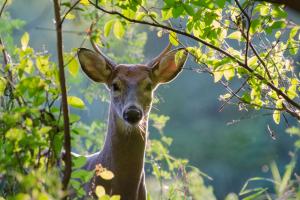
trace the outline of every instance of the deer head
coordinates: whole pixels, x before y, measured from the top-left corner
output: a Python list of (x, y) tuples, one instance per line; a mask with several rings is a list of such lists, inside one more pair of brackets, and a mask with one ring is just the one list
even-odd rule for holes
[(171, 45), (169, 45), (156, 57), (147, 64), (117, 64), (104, 55), (99, 49), (96, 49), (97, 52), (92, 51), (81, 47), (78, 52), (78, 56), (82, 69), (89, 78), (96, 82), (105, 83), (110, 92), (111, 100), (111, 112), (115, 112), (119, 118), (123, 120), (127, 126), (137, 126), (141, 120), (147, 116), (150, 110), (153, 97), (153, 92), (159, 84), (167, 83), (174, 79), (181, 71), (184, 64), (187, 58), (187, 52), (183, 48), (170, 51)]

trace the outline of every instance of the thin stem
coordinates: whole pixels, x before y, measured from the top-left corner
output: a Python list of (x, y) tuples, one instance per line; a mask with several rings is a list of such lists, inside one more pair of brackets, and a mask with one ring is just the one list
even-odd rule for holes
[[(70, 130), (69, 121), (69, 112), (67, 100), (67, 95), (65, 79), (64, 67), (63, 52), (63, 48), (62, 27), (62, 22), (60, 14), (60, 7), (59, 0), (53, 0), (54, 4), (55, 23), (56, 25), (57, 47), (58, 62), (59, 72), (60, 85), (62, 98), (62, 108), (63, 112), (64, 128), (64, 140), (65, 158), (64, 160), (65, 164), (65, 168), (63, 174), (62, 184), (63, 190), (67, 190), (69, 181), (71, 176), (72, 169), (71, 144)], [(63, 198), (67, 199), (68, 194)]]
[(2, 6), (0, 12), (0, 17), (1, 17), (3, 13), (5, 8), (8, 1), (9, 0), (5, 0), (5, 1)]
[(62, 24), (66, 18), (69, 13), (75, 8), (80, 1), (81, 0), (77, 0), (69, 9), (64, 15), (61, 19), (60, 25), (61, 24), (62, 26)]
[[(96, 8), (100, 10), (105, 13), (112, 15), (116, 15), (130, 22), (134, 23), (147, 25), (160, 28), (171, 31), (190, 38), (199, 42), (211, 48), (228, 57), (234, 61), (240, 66), (247, 70), (249, 73), (253, 75), (258, 79), (262, 81), (278, 94), (277, 95), (281, 96), (289, 103), (295, 107), (300, 110), (300, 105), (296, 102), (290, 98), (283, 92), (278, 88), (271, 82), (261, 75), (257, 73), (251, 68), (243, 62), (224, 50), (209, 43), (202, 39), (195, 36), (184, 31), (179, 30), (162, 24), (158, 24), (147, 21), (143, 21), (129, 18), (125, 16), (121, 13), (117, 11), (110, 11), (103, 8), (96, 4), (90, 0), (89, 0), (90, 4), (91, 4)], [(266, 64), (263, 62), (262, 60), (262, 64)], [(251, 48), (251, 43), (249, 43)], [(253, 49), (255, 50), (253, 46)], [(258, 53), (257, 56), (259, 56)], [(259, 59), (261, 59), (260, 56)]]

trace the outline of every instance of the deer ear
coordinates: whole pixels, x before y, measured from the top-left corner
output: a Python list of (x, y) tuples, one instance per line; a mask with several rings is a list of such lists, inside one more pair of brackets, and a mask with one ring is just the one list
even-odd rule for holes
[(152, 70), (155, 81), (159, 83), (166, 83), (174, 79), (181, 71), (184, 64), (187, 59), (187, 55), (188, 55), (187, 51), (184, 49), (178, 49), (171, 51), (162, 56), (152, 67)]
[(95, 52), (88, 49), (83, 48), (79, 48), (78, 55), (79, 61), (83, 70), (87, 76), (91, 79), (96, 82), (100, 82), (105, 83), (107, 82), (111, 74), (112, 74), (113, 66), (109, 65), (109, 62), (106, 61), (105, 57)]

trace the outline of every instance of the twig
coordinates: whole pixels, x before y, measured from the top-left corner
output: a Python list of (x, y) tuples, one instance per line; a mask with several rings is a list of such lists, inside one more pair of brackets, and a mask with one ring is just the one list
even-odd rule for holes
[(61, 19), (60, 24), (61, 25), (62, 25), (67, 16), (77, 5), (80, 1), (81, 0), (77, 0), (69, 9), (68, 11), (67, 9), (67, 11)]
[[(150, 26), (162, 28), (166, 30), (172, 31), (181, 35), (188, 37), (201, 43), (215, 50), (228, 57), (234, 61), (253, 75), (258, 79), (262, 81), (278, 94), (277, 95), (281, 96), (289, 103), (298, 109), (300, 109), (300, 104), (299, 104), (290, 98), (282, 91), (278, 88), (271, 82), (261, 75), (257, 73), (251, 68), (243, 62), (226, 51), (220, 48), (209, 43), (204, 40), (186, 32), (161, 24), (152, 23), (152, 22), (133, 19), (127, 17), (121, 13), (117, 11), (110, 11), (103, 8), (96, 4), (90, 0), (89, 1), (91, 5), (105, 13), (112, 15), (116, 15), (130, 22), (140, 24), (148, 25)], [(251, 44), (250, 42), (250, 46), (251, 48)]]
[[(70, 130), (69, 121), (69, 112), (67, 100), (67, 95), (65, 79), (64, 67), (63, 52), (63, 48), (62, 27), (62, 22), (60, 14), (60, 7), (59, 0), (53, 0), (54, 4), (55, 23), (56, 27), (57, 45), (58, 65), (59, 69), (59, 73), (60, 85), (62, 97), (62, 105), (64, 124), (64, 140), (65, 158), (64, 160), (65, 164), (65, 168), (63, 173), (62, 186), (63, 190), (67, 190), (69, 181), (71, 176), (72, 169), (71, 144)], [(68, 195), (66, 195), (63, 199), (67, 199)]]
[(248, 25), (246, 35), (246, 43), (245, 58), (245, 65), (248, 65), (248, 54), (249, 44), (250, 38), (249, 38), (250, 36), (249, 31), (250, 33), (251, 19), (250, 17), (246, 12), (241, 6), (238, 0), (235, 0), (236, 3), (243, 14), (246, 17)]
[[(219, 109), (218, 112), (221, 112), (225, 106), (235, 95), (231, 94), (231, 96), (227, 99), (226, 100)], [(238, 94), (241, 89), (244, 88), (244, 87), (247, 83), (249, 79), (249, 76), (241, 85), (235, 92), (234, 90), (234, 94)]]
[(5, 1), (2, 6), (0, 12), (0, 18), (2, 16), (3, 12), (8, 1), (9, 0), (5, 0)]

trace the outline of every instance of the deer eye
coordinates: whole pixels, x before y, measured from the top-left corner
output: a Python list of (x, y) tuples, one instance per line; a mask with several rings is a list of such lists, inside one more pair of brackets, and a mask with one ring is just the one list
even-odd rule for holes
[(150, 90), (152, 89), (152, 85), (149, 83), (148, 83), (145, 88), (145, 89), (149, 91)]
[(118, 84), (117, 83), (113, 83), (112, 86), (112, 90), (116, 92), (121, 90), (120, 89), (120, 88)]

